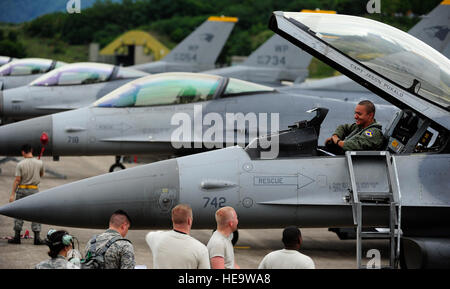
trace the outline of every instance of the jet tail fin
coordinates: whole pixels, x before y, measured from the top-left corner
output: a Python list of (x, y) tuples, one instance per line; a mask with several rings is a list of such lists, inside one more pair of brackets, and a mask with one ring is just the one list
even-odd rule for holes
[[(259, 68), (259, 74), (265, 80), (259, 82), (279, 82), (284, 80), (302, 82), (309, 74), (307, 70), (313, 56), (303, 51), (278, 35), (275, 34), (250, 55), (246, 61), (241, 65), (246, 66)], [(259, 80), (252, 80), (257, 82)]]
[(450, 30), (449, 26), (450, 20), (450, 0), (444, 0), (418, 23), (412, 28), (407, 32), (414, 36), (435, 49), (440, 52), (447, 57), (450, 58), (450, 50), (449, 46), (450, 38)]
[(216, 17), (212, 16), (174, 48), (163, 60), (167, 62), (173, 62), (190, 65), (195, 65), (199, 66), (198, 71), (210, 69), (214, 68), (215, 63), (220, 53), (234, 26), (238, 19), (234, 17)]

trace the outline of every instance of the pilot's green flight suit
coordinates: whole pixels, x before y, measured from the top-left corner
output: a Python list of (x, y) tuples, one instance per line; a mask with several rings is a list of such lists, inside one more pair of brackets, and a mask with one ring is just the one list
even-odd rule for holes
[(376, 150), (381, 150), (384, 140), (381, 124), (380, 124), (375, 121), (372, 124), (365, 128), (362, 128), (355, 123), (351, 124), (346, 124), (338, 126), (334, 133), (342, 140), (344, 141), (343, 150), (346, 151)]

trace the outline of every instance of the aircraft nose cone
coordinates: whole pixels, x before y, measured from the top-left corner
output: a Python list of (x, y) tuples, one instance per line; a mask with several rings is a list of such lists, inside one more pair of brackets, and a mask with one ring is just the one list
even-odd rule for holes
[(6, 125), (0, 126), (0, 155), (5, 156), (20, 156), (21, 154), (20, 150), (23, 144), (30, 144), (33, 149), (34, 155), (38, 155), (40, 153), (42, 146), (40, 140), (42, 133), (46, 132), (49, 137), (49, 142), (45, 147), (45, 155), (51, 155), (52, 149), (52, 135), (53, 125), (52, 116), (44, 116), (42, 117), (36, 118), (19, 122)]
[(107, 228), (110, 216), (114, 211), (121, 209), (127, 212), (131, 219), (133, 229), (171, 228), (170, 210), (179, 201), (179, 178), (177, 161), (173, 159), (94, 177), (75, 182), (37, 193), (4, 206), (0, 208), (0, 214), (29, 221), (33, 221), (41, 223), (62, 226), (85, 228)]

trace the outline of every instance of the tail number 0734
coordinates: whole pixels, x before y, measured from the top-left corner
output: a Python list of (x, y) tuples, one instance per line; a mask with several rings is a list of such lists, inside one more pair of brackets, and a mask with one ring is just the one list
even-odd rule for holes
[(208, 207), (206, 206), (211, 206), (217, 208), (225, 207), (225, 205), (226, 199), (223, 197), (217, 197), (211, 198), (207, 197), (203, 197), (204, 201), (205, 199), (204, 208)]

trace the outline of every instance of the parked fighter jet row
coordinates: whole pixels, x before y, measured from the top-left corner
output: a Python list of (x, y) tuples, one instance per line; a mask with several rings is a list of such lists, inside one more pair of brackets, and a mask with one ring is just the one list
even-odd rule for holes
[[(118, 203), (133, 219), (134, 228), (164, 228), (170, 225), (169, 209), (178, 203), (189, 203), (196, 212), (196, 228), (210, 228), (216, 207), (204, 203), (204, 197), (224, 200), (220, 205), (232, 205), (239, 214), (241, 228), (275, 228), (294, 223), (306, 227), (357, 227), (358, 251), (363, 234), (362, 228), (388, 226), (391, 243), (391, 266), (395, 268), (400, 259), (403, 267), (448, 267), (450, 258), (450, 198), (449, 194), (450, 60), (436, 50), (448, 53), (448, 32), (444, 37), (431, 27), (448, 24), (449, 5), (444, 1), (410, 31), (429, 43), (433, 48), (413, 36), (381, 23), (359, 17), (323, 14), (274, 12), (269, 27), (277, 33), (241, 66), (195, 73), (181, 65), (160, 65), (168, 71), (185, 71), (146, 75), (136, 66), (127, 68), (98, 64), (69, 64), (53, 70), (55, 62), (46, 68), (51, 71), (24, 87), (4, 90), (0, 95), (0, 112), (2, 116), (23, 119), (39, 115), (46, 115), (0, 126), (0, 155), (18, 155), (22, 143), (31, 143), (35, 151), (40, 151), (40, 136), (45, 132), (50, 139), (45, 151), (47, 155), (148, 155), (163, 159), (173, 156), (190, 155), (96, 177), (51, 189), (1, 207), (0, 214), (37, 222), (65, 226), (100, 228)], [(386, 152), (348, 152), (345, 156), (332, 156), (319, 146), (334, 130), (337, 124), (350, 122), (356, 102), (368, 98), (377, 104), (376, 119), (385, 126)], [(346, 76), (283, 87), (279, 85), (282, 80), (302, 82), (311, 57), (306, 52), (330, 65)], [(200, 53), (194, 57), (173, 57), (169, 61), (200, 62)], [(277, 141), (277, 151), (273, 159), (264, 159), (263, 155), (272, 149)], [(317, 117), (306, 112), (316, 107)], [(14, 71), (13, 60), (5, 71)], [(46, 96), (47, 91), (55, 91), (55, 96)], [(202, 34), (207, 33), (203, 24), (200, 28)], [(71, 110), (50, 115), (45, 114), (64, 110)], [(34, 68), (40, 73), (45, 68)]]
[[(0, 116), (5, 120), (20, 120), (68, 110), (83, 108), (128, 82), (145, 75), (132, 68), (154, 73), (170, 71), (200, 71), (206, 68), (211, 68), (237, 20), (230, 17), (210, 17), (161, 61), (127, 68), (119, 68), (97, 63), (80, 63), (58, 68), (36, 79), (37, 72), (50, 70), (58, 64), (48, 61), (43, 66), (43, 60), (30, 59), (13, 62), (1, 68), (4, 88), (18, 85), (20, 78), (23, 84), (33, 77), (33, 82), (14, 89), (5, 89), (0, 95)], [(281, 127), (275, 129), (284, 129), (294, 121), (305, 118), (304, 112), (316, 106), (325, 106), (334, 105), (335, 100), (339, 100), (339, 107), (331, 112), (322, 129), (321, 141), (334, 129), (337, 118), (343, 121), (350, 116), (355, 102), (364, 99), (369, 99), (378, 104), (384, 104), (378, 109), (377, 119), (383, 126), (387, 124), (396, 108), (349, 79), (340, 77), (305, 83), (301, 83), (308, 75), (307, 68), (312, 57), (275, 34), (250, 56), (242, 65), (207, 71), (205, 73), (241, 79), (277, 87), (277, 91), (284, 96), (293, 98), (292, 105), (278, 107), (272, 103), (278, 101), (275, 97), (265, 102), (257, 96), (239, 95), (225, 99), (219, 95), (208, 101), (196, 102), (188, 106), (192, 109), (195, 104), (214, 108), (201, 110), (206, 114), (219, 108), (216, 112), (224, 114), (256, 112), (279, 113), (281, 117)], [(59, 147), (59, 150), (46, 149), (47, 153), (56, 156), (88, 154), (138, 154), (135, 148), (136, 142), (148, 148), (141, 153), (154, 154), (151, 147), (155, 144), (168, 146), (171, 125), (167, 121), (160, 127), (151, 125), (161, 122), (157, 113), (146, 114), (147, 121), (143, 122), (137, 114), (123, 114), (119, 111), (131, 111), (125, 107), (114, 109), (119, 113), (110, 120), (106, 130), (111, 132), (107, 139), (114, 138), (114, 143), (110, 141), (103, 143), (102, 138), (93, 136), (104, 130), (99, 121), (97, 127), (83, 125), (79, 123), (92, 123), (82, 117), (74, 118), (66, 114), (59, 116), (67, 122), (68, 127), (80, 127), (83, 132), (62, 128), (63, 132), (53, 131), (53, 127), (45, 126), (49, 122), (38, 119), (28, 123), (19, 123), (0, 129), (0, 134), (9, 136), (11, 130), (27, 131), (40, 126), (39, 134), (20, 133), (20, 137), (9, 137), (1, 144), (4, 155), (17, 155), (16, 143), (26, 141), (32, 143), (35, 150), (40, 148), (39, 135), (46, 131), (51, 135), (49, 147)], [(441, 5), (430, 13), (433, 24), (440, 19), (446, 22), (445, 10), (448, 5)], [(147, 105), (157, 111), (167, 111), (162, 105), (174, 105), (161, 102)], [(423, 20), (412, 29), (416, 31), (427, 29), (428, 18)], [(280, 87), (282, 80), (294, 81), (300, 85)], [(429, 34), (425, 34), (431, 42), (441, 49), (446, 47), (434, 40)], [(104, 148), (109, 144), (122, 147), (121, 152)], [(165, 150), (163, 158), (180, 153)], [(116, 162), (111, 168), (123, 167), (122, 163)], [(159, 86), (171, 84), (159, 81)], [(151, 141), (152, 145), (148, 146), (143, 140)], [(71, 140), (78, 140), (74, 148)], [(234, 138), (223, 144), (234, 143)], [(16, 75), (20, 72), (33, 75)], [(101, 141), (104, 145), (100, 145), (94, 139)], [(94, 107), (85, 110), (95, 111)], [(146, 111), (142, 108), (132, 110)], [(149, 131), (153, 131), (149, 140)], [(155, 134), (155, 129), (161, 132)], [(127, 126), (135, 128), (129, 130)]]

